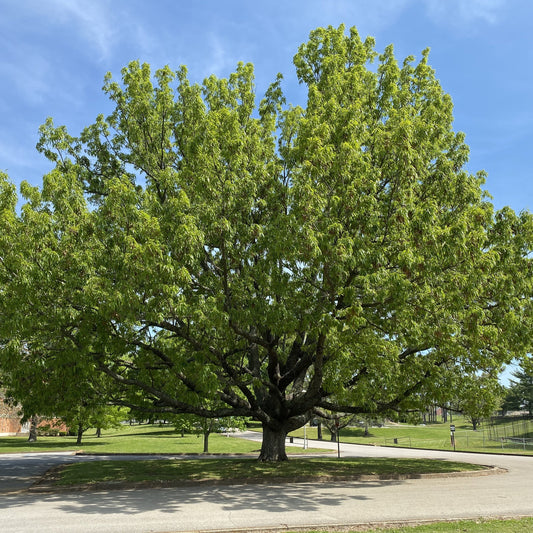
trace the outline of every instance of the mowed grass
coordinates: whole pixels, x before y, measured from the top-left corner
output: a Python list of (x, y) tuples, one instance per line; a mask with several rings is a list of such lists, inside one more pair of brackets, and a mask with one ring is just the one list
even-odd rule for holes
[(457, 462), (422, 459), (354, 458), (315, 457), (311, 458), (295, 458), (288, 461), (275, 463), (263, 463), (251, 458), (177, 459), (123, 461), (114, 460), (83, 462), (69, 465), (60, 472), (60, 478), (55, 482), (60, 485), (82, 485), (111, 482), (197, 482), (201, 481), (256, 482), (264, 482), (282, 480), (321, 480), (346, 479), (367, 475), (373, 475), (387, 479), (405, 476), (417, 477), (421, 474), (434, 473), (444, 474), (465, 471), (484, 470), (483, 466)]
[[(123, 425), (119, 429), (103, 431), (101, 437), (97, 437), (94, 430), (89, 430), (83, 437), (81, 445), (76, 445), (76, 436), (67, 436), (53, 437), (39, 436), (37, 442), (29, 443), (26, 437), (0, 437), (0, 453), (14, 453), (64, 451), (80, 451), (99, 454), (114, 453), (142, 454), (146, 453), (157, 454), (198, 454), (203, 452), (203, 436), (199, 435), (185, 434), (183, 437), (170, 426), (148, 425)], [(218, 454), (259, 453), (260, 443), (233, 437), (229, 434), (210, 434), (209, 439), (209, 453)], [(287, 445), (287, 453), (302, 453), (302, 447), (292, 447)]]
[[(343, 428), (340, 433), (340, 442), (384, 446), (391, 446), (408, 447), (428, 449), (453, 450), (450, 437), (450, 423), (437, 423), (424, 425), (389, 424), (384, 427), (369, 427), (367, 437), (363, 427), (353, 427)], [(533, 455), (533, 446), (526, 446), (525, 450), (520, 443), (501, 442), (489, 440), (487, 431), (482, 427), (476, 431), (472, 431), (472, 426), (466, 423), (461, 417), (455, 421), (455, 450), (488, 453), (508, 453)], [(317, 439), (317, 428), (308, 426), (304, 432), (310, 440)], [(303, 438), (304, 430), (301, 428), (294, 432), (290, 433), (291, 436)], [(322, 431), (324, 441), (330, 439), (330, 432), (324, 427)], [(527, 433), (524, 437), (528, 437)]]
[[(366, 531), (382, 531), (388, 533), (493, 533), (528, 533), (533, 531), (533, 518), (523, 518), (521, 519), (497, 520), (485, 520), (444, 522), (428, 524), (416, 526), (410, 526), (395, 528), (383, 527), (366, 529)], [(308, 531), (308, 533), (332, 533), (327, 530), (316, 530), (314, 531)], [(359, 527), (353, 531), (362, 531)]]
[[(241, 481), (252, 482), (300, 478), (329, 479), (346, 478), (363, 475), (373, 475), (389, 477), (433, 473), (447, 473), (484, 468), (479, 466), (443, 461), (374, 458), (370, 459), (344, 458), (340, 460), (335, 456), (315, 458), (303, 458), (297, 456), (323, 450), (287, 445), (287, 453), (294, 455), (289, 461), (278, 463), (261, 463), (257, 461), (260, 443), (221, 434), (212, 434), (209, 439), (209, 457), (196, 459), (176, 458), (127, 461), (112, 460), (77, 463), (66, 467), (55, 482), (66, 485), (117, 482), (148, 482)], [(182, 436), (169, 426), (146, 425), (129, 426), (125, 425), (116, 430), (105, 432), (99, 439), (91, 430), (84, 437), (81, 446), (76, 445), (76, 437), (39, 437), (37, 443), (28, 443), (25, 437), (10, 437), (0, 438), (0, 450), (4, 452), (58, 451), (78, 451), (101, 454), (201, 454), (203, 450), (203, 436), (189, 435)], [(238, 458), (212, 458), (210, 454), (232, 454)], [(239, 458), (237, 454), (250, 454), (253, 456)]]
[[(104, 431), (101, 438), (96, 437), (94, 430), (90, 430), (83, 436), (82, 445), (76, 445), (76, 437), (71, 436), (59, 437), (39, 437), (37, 443), (28, 443), (26, 437), (0, 437), (0, 453), (40, 452), (49, 451), (76, 451), (81, 450), (87, 453), (203, 453), (203, 436), (187, 434), (183, 437), (170, 426), (146, 425), (124, 425), (117, 429)], [(364, 436), (364, 427), (351, 427), (342, 429), (340, 435), (341, 442), (383, 446), (393, 446), (449, 450), (453, 450), (450, 440), (449, 422), (414, 426), (402, 424), (390, 424), (385, 427), (369, 427), (369, 436)], [(457, 451), (472, 451), (488, 453), (511, 453), (533, 455), (533, 446), (528, 446), (525, 451), (520, 444), (502, 443), (488, 440), (487, 431), (483, 432), (483, 427), (475, 433), (463, 419), (454, 419), (456, 430), (455, 435)], [(212, 434), (209, 438), (209, 453), (258, 453), (260, 444), (220, 434)], [(305, 432), (309, 439), (317, 439), (317, 428), (307, 426)], [(302, 446), (291, 446), (287, 442), (287, 453), (303, 453)], [(304, 428), (288, 434), (295, 437), (304, 437)], [(322, 428), (323, 440), (328, 441), (331, 437), (326, 428)], [(319, 441), (312, 444), (315, 448), (320, 447)]]

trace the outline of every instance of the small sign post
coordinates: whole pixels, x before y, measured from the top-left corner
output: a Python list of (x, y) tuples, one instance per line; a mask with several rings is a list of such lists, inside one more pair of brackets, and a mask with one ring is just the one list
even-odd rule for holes
[(451, 440), (451, 444), (453, 447), (454, 451), (456, 450), (455, 445), (455, 425), (451, 424), (453, 425), (450, 425), (450, 432)]
[(338, 415), (335, 419), (336, 434), (337, 442), (337, 446), (338, 458), (340, 458), (340, 440), (339, 423), (339, 419)]

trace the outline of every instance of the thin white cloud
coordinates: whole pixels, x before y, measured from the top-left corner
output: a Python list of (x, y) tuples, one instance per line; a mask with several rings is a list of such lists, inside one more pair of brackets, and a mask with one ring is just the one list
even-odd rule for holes
[(73, 24), (87, 44), (89, 48), (94, 50), (97, 54), (97, 59), (104, 60), (110, 56), (116, 37), (112, 4), (109, 0), (93, 0), (89, 2), (82, 0), (48, 0), (44, 3), (38, 0), (33, 3), (33, 8), (42, 12), (43, 16), (50, 21), (59, 25)]
[[(44, 158), (34, 148), (38, 138), (37, 131), (33, 132), (31, 128), (24, 127), (17, 131), (17, 137), (8, 134), (0, 135), (0, 171), (6, 172), (15, 183), (19, 183), (23, 180), (27, 180), (34, 181), (42, 176), (41, 170), (45, 167), (48, 169), (49, 165), (43, 164)], [(29, 142), (25, 143), (20, 143), (20, 136), (23, 136)]]
[(403, 13), (408, 9), (417, 9), (425, 10), (430, 18), (437, 24), (454, 25), (467, 25), (473, 23), (483, 22), (493, 24), (497, 22), (506, 0), (334, 0), (325, 1), (310, 0), (308, 9), (299, 17), (305, 17), (312, 26), (328, 24), (335, 24), (353, 19), (359, 29), (371, 28), (374, 33), (385, 29), (396, 23)]
[(505, 0), (424, 0), (428, 10), (428, 14), (437, 22), (453, 23), (455, 25), (468, 25), (472, 23), (483, 22), (491, 24), (497, 23), (501, 12), (505, 5)]
[(355, 19), (357, 27), (363, 27), (370, 26), (376, 31), (394, 24), (403, 11), (413, 0), (343, 0), (339, 2), (333, 2), (333, 1), (321, 3), (321, 9), (316, 11), (321, 18), (324, 15), (341, 19)]
[(234, 69), (236, 60), (233, 54), (227, 45), (228, 43), (215, 33), (211, 33), (208, 37), (209, 51), (209, 57), (207, 60), (205, 65), (206, 75), (214, 74), (218, 76), (224, 77), (228, 75), (230, 71)]
[(51, 88), (50, 81), (50, 69), (47, 61), (38, 55), (36, 50), (30, 46), (22, 46), (17, 51), (0, 61), (0, 72), (4, 80), (9, 80), (9, 91), (16, 92), (19, 97), (30, 106), (37, 106), (43, 103), (50, 95)]

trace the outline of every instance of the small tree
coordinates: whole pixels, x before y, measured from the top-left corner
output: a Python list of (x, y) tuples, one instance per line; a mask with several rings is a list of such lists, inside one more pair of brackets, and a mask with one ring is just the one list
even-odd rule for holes
[(245, 428), (245, 419), (237, 417), (227, 417), (220, 419), (207, 418), (190, 415), (180, 415), (174, 419), (173, 423), (180, 432), (189, 431), (203, 436), (203, 453), (209, 453), (209, 436), (213, 433), (227, 432), (233, 430)]
[(111, 405), (101, 405), (95, 408), (90, 418), (91, 420), (91, 427), (96, 428), (96, 433), (97, 437), (101, 437), (102, 430), (119, 428), (129, 417), (129, 411), (126, 409)]
[(473, 375), (469, 377), (469, 383), (464, 382), (461, 394), (452, 405), (452, 409), (462, 413), (471, 423), (475, 432), (482, 421), (490, 417), (501, 405), (503, 392), (503, 387), (498, 383), (497, 378), (485, 374), (481, 375)]
[(83, 435), (89, 428), (96, 428), (97, 437), (100, 437), (102, 429), (107, 429), (120, 427), (121, 422), (127, 417), (126, 410), (113, 406), (102, 404), (95, 404), (91, 405), (87, 402), (74, 406), (66, 412), (60, 416), (60, 420), (76, 432), (77, 438), (76, 445), (81, 445)]
[(322, 417), (321, 419), (324, 424), (327, 428), (330, 433), (330, 438), (332, 442), (336, 442), (338, 439), (339, 431), (343, 429), (352, 424), (359, 418), (355, 415), (345, 414), (339, 414), (329, 417)]
[(105, 377), (94, 372), (94, 368), (79, 364), (75, 352), (60, 358), (53, 356), (47, 348), (34, 343), (9, 343), (3, 350), (0, 362), (3, 378), (3, 383), (10, 395), (20, 406), (25, 419), (31, 421), (29, 441), (34, 442), (37, 438), (37, 425), (40, 419), (47, 418), (64, 422), (70, 428), (75, 429), (77, 436), (77, 444), (81, 444), (83, 433), (90, 428), (112, 424), (118, 410), (108, 405), (109, 383)]

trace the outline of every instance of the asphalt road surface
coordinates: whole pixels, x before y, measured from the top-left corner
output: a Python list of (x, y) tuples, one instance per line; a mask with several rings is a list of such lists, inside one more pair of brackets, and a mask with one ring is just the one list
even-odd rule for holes
[[(394, 481), (379, 480), (329, 483), (297, 483), (266, 485), (233, 485), (70, 492), (42, 493), (29, 493), (23, 490), (50, 466), (74, 460), (98, 460), (61, 454), (31, 454), (0, 456), (0, 530), (11, 533), (68, 531), (73, 533), (84, 532), (130, 532), (222, 531), (227, 530), (251, 531), (255, 529), (312, 526), (324, 527), (351, 524), (368, 524), (489, 517), (533, 516), (533, 457), (486, 455), (349, 445), (341, 444), (341, 456), (377, 457), (423, 457), (458, 460), (496, 466), (506, 469), (506, 473), (466, 477), (442, 477)], [(336, 451), (336, 444), (320, 443), (321, 448), (329, 445)], [(253, 438), (253, 433), (242, 436)]]

